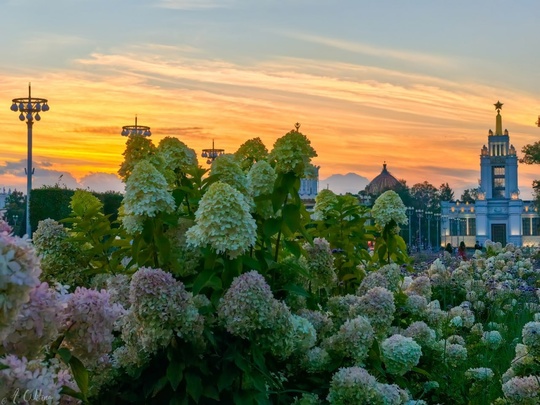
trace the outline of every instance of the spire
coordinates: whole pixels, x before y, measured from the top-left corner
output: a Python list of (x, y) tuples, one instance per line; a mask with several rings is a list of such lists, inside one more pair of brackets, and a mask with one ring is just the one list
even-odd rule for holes
[(495, 108), (497, 112), (496, 121), (496, 126), (495, 135), (503, 135), (502, 126), (502, 118), (500, 114), (500, 110), (502, 109), (503, 103), (502, 104), (499, 100), (498, 102), (494, 104)]

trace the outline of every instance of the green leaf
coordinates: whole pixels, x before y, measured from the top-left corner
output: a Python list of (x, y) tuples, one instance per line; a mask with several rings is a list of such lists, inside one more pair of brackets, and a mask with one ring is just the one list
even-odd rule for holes
[(284, 240), (284, 245), (289, 251), (292, 254), (297, 258), (301, 256), (302, 249), (298, 242), (297, 242), (293, 240)]
[(429, 379), (431, 380), (432, 378), (431, 374), (425, 370), (417, 367), (413, 367), (411, 370), (414, 372), (421, 374), (425, 376)]
[(184, 364), (174, 360), (170, 361), (166, 372), (167, 378), (174, 392), (184, 377), (183, 376)]
[(310, 293), (307, 291), (301, 286), (293, 284), (286, 284), (283, 288), (283, 290), (287, 291), (296, 295), (304, 297), (310, 297)]
[(213, 267), (211, 268), (207, 268), (205, 269), (198, 275), (193, 284), (193, 294), (196, 295), (206, 286), (207, 286), (210, 281), (214, 276), (215, 275), (215, 271)]
[(218, 378), (217, 385), (219, 392), (220, 392), (232, 386), (233, 383), (238, 376), (238, 370), (231, 365), (229, 365), (224, 367)]
[(186, 389), (187, 393), (191, 396), (197, 404), (203, 392), (203, 387), (201, 377), (195, 374), (189, 373), (185, 375), (186, 383)]
[(57, 353), (66, 364), (69, 364), (72, 357), (70, 350), (66, 348), (62, 348), (58, 349)]
[(80, 392), (76, 391), (70, 387), (63, 385), (60, 392), (63, 395), (65, 395), (78, 399), (82, 401), (85, 401), (85, 398)]
[(293, 233), (300, 229), (301, 225), (300, 206), (293, 204), (286, 204), (283, 208), (283, 222)]
[(74, 378), (81, 393), (85, 398), (88, 396), (89, 382), (89, 374), (87, 370), (84, 366), (82, 362), (75, 356), (71, 356), (69, 363)]
[(280, 218), (268, 218), (264, 223), (263, 227), (263, 231), (265, 236), (270, 237), (278, 233), (281, 227), (282, 221)]

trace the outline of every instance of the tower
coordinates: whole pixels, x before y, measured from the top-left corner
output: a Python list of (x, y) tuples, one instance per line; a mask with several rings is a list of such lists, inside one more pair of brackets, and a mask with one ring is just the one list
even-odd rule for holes
[(509, 242), (521, 246), (521, 215), (523, 203), (519, 198), (518, 179), (518, 160), (514, 146), (510, 142), (508, 130), (502, 130), (502, 118), (500, 113), (503, 104), (498, 101), (494, 104), (497, 112), (495, 132), (488, 130), (488, 145), (482, 147), (480, 157), (480, 185), (478, 193), (478, 199), (475, 204), (476, 216), (477, 237), (482, 244), (487, 239), (500, 242), (504, 245)]

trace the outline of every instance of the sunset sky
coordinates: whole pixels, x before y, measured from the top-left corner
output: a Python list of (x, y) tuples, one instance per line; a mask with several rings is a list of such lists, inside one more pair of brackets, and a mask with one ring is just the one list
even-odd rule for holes
[[(437, 187), (447, 181), (457, 194), (478, 184), (480, 148), (487, 143), (488, 129), (495, 129), (495, 102), (502, 101), (503, 124), (517, 150), (540, 139), (540, 128), (534, 126), (540, 112), (540, 3), (536, 0), (377, 1), (301, 0), (48, 0), (0, 0), (0, 124), (0, 185), (26, 191), (26, 127), (10, 109), (11, 99), (28, 96), (28, 82), (32, 82), (32, 96), (49, 99), (50, 109), (34, 127), (34, 186), (57, 183), (102, 191), (122, 187), (116, 177), (126, 140), (120, 133), (123, 125), (132, 125), (136, 114), (140, 124), (151, 126), (155, 145), (165, 136), (175, 136), (199, 153), (213, 144), (233, 153), (245, 140), (259, 136), (269, 148), (298, 121), (319, 155), (313, 162), (320, 166), (320, 178), (352, 172), (371, 179), (379, 173), (385, 160), (391, 173), (411, 185), (426, 180)], [(540, 177), (540, 167), (519, 165), (521, 198), (530, 198), (532, 180)]]

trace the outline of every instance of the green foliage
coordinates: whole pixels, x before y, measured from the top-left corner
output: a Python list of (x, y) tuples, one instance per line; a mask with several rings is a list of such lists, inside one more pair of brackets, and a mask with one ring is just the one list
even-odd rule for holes
[(315, 222), (310, 228), (310, 233), (314, 236), (326, 238), (335, 253), (335, 259), (334, 263), (339, 279), (353, 288), (362, 280), (363, 274), (356, 268), (361, 264), (366, 264), (372, 260), (368, 250), (368, 241), (373, 240), (374, 227), (367, 227), (366, 222), (369, 217), (369, 209), (360, 205), (355, 197), (348, 195), (340, 195), (331, 200), (325, 211), (323, 219)]
[(32, 231), (36, 230), (39, 221), (49, 218), (59, 221), (69, 216), (71, 211), (70, 206), (71, 199), (75, 191), (66, 188), (54, 187), (43, 187), (39, 189), (34, 189), (31, 191), (30, 204), (30, 219)]
[(88, 271), (94, 274), (103, 273), (115, 274), (124, 270), (121, 261), (130, 247), (124, 232), (121, 228), (113, 228), (108, 217), (103, 212), (103, 205), (101, 201), (89, 192), (77, 189), (71, 200), (71, 211), (70, 216), (61, 222), (70, 224), (70, 234), (69, 241), (78, 246), (81, 259), (88, 264)]
[(12, 226), (14, 235), (21, 236), (25, 233), (26, 213), (26, 199), (22, 192), (14, 190), (6, 197), (5, 206), (6, 211), (5, 218), (10, 225)]

